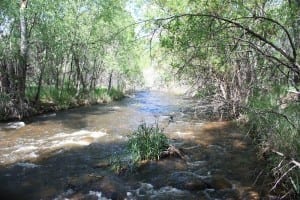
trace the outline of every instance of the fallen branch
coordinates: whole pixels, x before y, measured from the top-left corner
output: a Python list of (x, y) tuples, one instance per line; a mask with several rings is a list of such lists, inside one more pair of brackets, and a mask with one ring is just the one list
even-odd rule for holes
[[(300, 162), (299, 162), (292, 158), (290, 162), (291, 163), (300, 168)], [(272, 152), (282, 157), (287, 158), (287, 156), (286, 156), (282, 153), (275, 150), (271, 150)]]
[(162, 152), (160, 156), (160, 157), (164, 158), (162, 157), (167, 157), (172, 156), (179, 157), (181, 159), (186, 160), (186, 159), (183, 153), (178, 149), (174, 146), (172, 145), (170, 145), (167, 150)]
[(270, 192), (274, 190), (283, 178), (291, 171), (297, 166), (295, 165), (293, 165), (290, 169), (289, 167), (289, 171), (288, 169), (276, 182), (275, 185), (271, 188)]
[[(271, 189), (270, 192), (274, 190), (277, 186), (283, 179), (285, 177), (293, 170), (298, 167), (299, 169), (300, 167), (300, 163), (294, 159), (292, 158), (293, 159), (288, 159), (288, 157), (282, 153), (278, 151), (272, 149), (271, 152), (272, 152), (277, 155), (284, 158), (284, 160), (288, 160), (289, 162), (283, 166), (281, 166), (283, 161), (283, 159), (280, 163), (275, 169), (277, 168), (276, 172), (277, 171), (281, 171), (281, 169), (285, 166), (291, 165), (291, 164), (293, 165), (278, 178), (280, 179), (277, 179), (274, 185)], [(288, 193), (285, 195), (284, 195), (285, 197)]]

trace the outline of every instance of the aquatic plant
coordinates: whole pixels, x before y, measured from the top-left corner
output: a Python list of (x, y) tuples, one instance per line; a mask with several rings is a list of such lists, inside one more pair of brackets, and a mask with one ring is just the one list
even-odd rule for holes
[(133, 162), (135, 163), (146, 160), (159, 160), (160, 156), (163, 151), (167, 150), (168, 146), (169, 146), (167, 137), (164, 135), (163, 130), (158, 127), (158, 124), (154, 125), (147, 126), (147, 124), (145, 123), (141, 123), (143, 124), (139, 125), (138, 129), (134, 131), (132, 135), (131, 135), (127, 144), (127, 150), (128, 152), (131, 156)]

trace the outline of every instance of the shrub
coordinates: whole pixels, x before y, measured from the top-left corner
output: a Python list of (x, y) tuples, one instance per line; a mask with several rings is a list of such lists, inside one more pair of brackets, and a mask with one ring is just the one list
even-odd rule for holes
[(132, 161), (135, 163), (145, 160), (159, 160), (161, 153), (168, 148), (168, 141), (167, 137), (163, 134), (163, 131), (159, 128), (157, 124), (154, 126), (147, 126), (145, 122), (139, 126), (137, 130), (132, 133), (134, 134), (131, 135), (127, 144), (127, 149), (132, 158)]

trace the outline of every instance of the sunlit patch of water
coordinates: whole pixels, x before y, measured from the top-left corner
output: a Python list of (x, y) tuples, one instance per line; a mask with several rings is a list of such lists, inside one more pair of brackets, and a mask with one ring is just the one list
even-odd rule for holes
[(47, 138), (37, 139), (36, 140), (23, 138), (18, 139), (15, 145), (12, 145), (8, 147), (2, 148), (0, 146), (0, 152), (7, 152), (0, 155), (0, 164), (8, 164), (13, 163), (19, 161), (33, 160), (37, 158), (42, 154), (46, 152), (54, 152), (58, 150), (80, 146), (86, 146), (94, 142), (96, 142), (103, 136), (107, 135), (107, 133), (102, 131), (95, 131), (82, 130), (69, 133), (58, 133), (48, 137)]

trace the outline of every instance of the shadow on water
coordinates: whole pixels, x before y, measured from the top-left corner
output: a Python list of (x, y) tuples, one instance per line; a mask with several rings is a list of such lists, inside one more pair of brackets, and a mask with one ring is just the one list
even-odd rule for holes
[[(170, 138), (171, 143), (185, 154), (184, 159), (173, 157), (147, 163), (142, 165), (136, 170), (118, 175), (111, 171), (107, 164), (113, 155), (123, 155), (125, 148), (126, 136), (131, 130), (136, 128), (142, 119), (153, 122), (156, 115), (163, 116), (180, 109), (177, 99), (164, 94), (142, 92), (137, 94), (135, 98), (127, 98), (122, 101), (102, 106), (93, 106), (60, 112), (53, 116), (42, 116), (38, 117), (24, 129), (14, 132), (15, 137), (9, 132), (6, 137), (13, 144), (16, 139), (25, 136), (30, 137), (34, 140), (45, 140), (45, 136), (52, 137), (61, 132), (86, 133), (78, 131), (83, 129), (92, 131), (81, 139), (85, 141), (98, 132), (93, 132), (105, 127), (108, 134), (100, 137), (97, 141), (89, 140), (89, 146), (63, 146), (52, 152), (47, 152), (30, 161), (21, 159), (19, 163), (0, 166), (0, 199), (97, 199), (101, 195), (113, 199), (126, 199), (129, 192), (136, 195), (132, 199), (248, 199), (263, 199), (266, 188), (261, 170), (264, 163), (256, 159), (256, 150), (249, 139), (230, 122), (192, 122), (187, 118), (175, 117), (175, 121), (167, 124), (164, 117), (160, 122), (165, 128), (166, 135)], [(192, 177), (213, 178), (210, 187), (206, 183), (204, 188), (196, 181), (185, 180)], [(181, 177), (185, 174), (189, 177)], [(30, 135), (34, 130), (35, 134)]]
[[(93, 191), (102, 192), (102, 195), (112, 199), (125, 199), (128, 191), (135, 191), (140, 187), (141, 183), (148, 183), (158, 190), (163, 187), (177, 184), (170, 182), (170, 178), (177, 172), (187, 172), (196, 174), (202, 177), (208, 176), (219, 177), (225, 177), (220, 180), (221, 187), (210, 193), (212, 198), (227, 199), (222, 195), (227, 195), (228, 191), (237, 193), (234, 199), (239, 199), (246, 196), (253, 195), (247, 199), (259, 199), (263, 197), (266, 188), (263, 184), (263, 176), (258, 177), (263, 162), (257, 160), (255, 156), (255, 150), (250, 141), (238, 132), (238, 129), (229, 123), (222, 122), (204, 123), (200, 128), (190, 127), (180, 125), (182, 134), (179, 138), (177, 133), (173, 132), (175, 128), (178, 132), (178, 127), (170, 127), (167, 134), (173, 143), (187, 156), (185, 160), (173, 157), (147, 163), (141, 166), (135, 171), (119, 175), (112, 172), (107, 166), (103, 167), (94, 167), (101, 163), (107, 163), (113, 154), (123, 155), (125, 148), (125, 142), (120, 142), (94, 143), (85, 147), (80, 147), (64, 150), (49, 157), (41, 158), (32, 166), (14, 165), (10, 167), (4, 167), (0, 169), (0, 195), (1, 199), (51, 199), (55, 198), (62, 199), (66, 197), (73, 199), (88, 199), (92, 197), (88, 195)], [(191, 199), (207, 199), (207, 190), (192, 190), (185, 193)], [(228, 181), (232, 186), (224, 188), (222, 186), (224, 180)], [(167, 196), (159, 199), (170, 199)], [(187, 199), (182, 197), (177, 199)], [(182, 189), (180, 185), (178, 189)]]
[(0, 199), (52, 199), (56, 197), (69, 189), (87, 192), (93, 188), (88, 188), (91, 181), (98, 181), (97, 176), (114, 176), (108, 169), (99, 168), (95, 168), (95, 165), (103, 160), (107, 160), (112, 155), (116, 152), (122, 152), (124, 148), (124, 143), (116, 143), (96, 144), (92, 144), (86, 147), (79, 147), (63, 151), (47, 158), (41, 158), (37, 161), (33, 163), (21, 163), (7, 167), (2, 167), (0, 170)]

